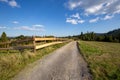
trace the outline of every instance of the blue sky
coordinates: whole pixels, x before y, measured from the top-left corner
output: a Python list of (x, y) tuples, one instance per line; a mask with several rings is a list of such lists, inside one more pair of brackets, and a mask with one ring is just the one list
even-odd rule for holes
[(93, 31), (98, 33), (102, 33), (107, 32), (111, 30), (120, 28), (120, 0), (76, 0), (0, 0), (0, 34), (4, 31), (6, 32), (8, 36), (17, 36), (23, 34), (21, 35), (26, 35), (30, 36), (35, 35), (41, 36), (46, 35), (64, 36), (71, 35), (76, 35), (81, 33), (82, 32)]

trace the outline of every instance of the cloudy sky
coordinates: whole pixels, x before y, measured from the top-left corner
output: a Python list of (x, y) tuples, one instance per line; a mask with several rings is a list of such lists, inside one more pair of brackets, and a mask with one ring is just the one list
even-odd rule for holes
[(93, 31), (98, 33), (102, 33), (107, 32), (111, 30), (120, 28), (120, 0), (0, 0), (0, 34), (4, 31), (6, 32), (8, 36), (17, 36), (22, 34), (31, 36), (34, 35), (52, 35), (59, 36), (74, 35), (79, 34), (82, 32)]

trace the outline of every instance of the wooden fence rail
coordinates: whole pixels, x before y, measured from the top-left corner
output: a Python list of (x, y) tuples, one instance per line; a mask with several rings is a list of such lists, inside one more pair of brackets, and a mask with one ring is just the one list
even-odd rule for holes
[[(13, 41), (0, 43), (0, 50), (17, 50), (21, 51), (22, 50), (23, 51), (25, 49), (33, 49), (33, 50), (35, 54), (36, 50), (42, 48), (52, 45), (63, 43), (63, 42), (68, 40), (69, 39), (57, 38), (39, 38), (33, 37), (29, 39), (19, 40)], [(36, 45), (39, 43), (41, 43), (44, 42), (44, 44)], [(45, 42), (48, 41), (50, 42)], [(3, 46), (4, 45), (6, 46)]]

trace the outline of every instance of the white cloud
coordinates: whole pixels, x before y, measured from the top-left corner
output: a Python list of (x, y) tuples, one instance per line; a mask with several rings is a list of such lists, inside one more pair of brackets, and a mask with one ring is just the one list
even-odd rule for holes
[(81, 1), (76, 2), (76, 1), (71, 0), (67, 3), (65, 3), (65, 6), (69, 8), (71, 10), (72, 10), (80, 6), (81, 5)]
[(32, 26), (34, 27), (44, 27), (44, 26), (39, 24), (35, 24), (35, 25)]
[(20, 7), (16, 1), (14, 0), (12, 0), (7, 3), (12, 7)]
[(2, 26), (0, 26), (0, 29), (6, 29), (8, 27)]
[(75, 19), (68, 18), (67, 17), (66, 22), (73, 24), (78, 24), (77, 20)]
[(107, 20), (113, 18), (114, 16), (113, 15), (109, 16), (111, 15), (106, 15), (103, 19), (103, 20)]
[(120, 5), (119, 5), (117, 6), (116, 7), (116, 12), (115, 10), (114, 14), (120, 14)]
[(85, 10), (86, 13), (88, 14), (92, 14), (96, 13), (97, 15), (97, 12), (101, 10), (103, 7), (101, 4), (100, 5), (96, 5), (88, 8), (86, 9)]
[[(81, 14), (88, 15), (93, 15), (99, 17), (102, 15), (104, 16), (105, 15), (111, 15), (120, 14), (120, 0), (68, 0), (68, 2), (64, 4), (67, 4), (65, 6), (69, 7), (67, 8), (71, 10), (75, 10), (80, 11), (78, 10), (82, 11)], [(86, 17), (88, 17), (87, 15)]]
[(91, 23), (97, 22), (100, 18), (98, 16), (97, 18), (89, 20), (90, 24)]
[(11, 22), (14, 24), (18, 24), (20, 22), (16, 21)]
[(81, 24), (85, 22), (85, 20), (78, 20), (78, 23), (82, 23)]
[(2, 2), (8, 2), (8, 0), (0, 0)]
[(44, 31), (46, 30), (42, 27), (39, 26), (41, 25), (37, 25), (35, 26), (25, 26), (15, 27), (14, 29), (22, 30), (33, 31)]
[(6, 3), (12, 7), (20, 7), (20, 5), (17, 5), (19, 4), (15, 1), (17, 0), (0, 0), (1, 2), (5, 2)]
[(68, 18), (66, 18), (66, 22), (68, 23), (75, 24), (79, 24), (80, 23), (81, 24), (85, 22), (85, 21), (81, 19), (79, 13), (77, 13), (72, 15)]
[(77, 13), (70, 16), (74, 18), (80, 19), (80, 17), (79, 13)]

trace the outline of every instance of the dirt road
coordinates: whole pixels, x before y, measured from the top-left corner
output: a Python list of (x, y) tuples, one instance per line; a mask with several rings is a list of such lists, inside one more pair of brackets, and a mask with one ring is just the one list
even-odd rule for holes
[(79, 52), (79, 50), (77, 46), (77, 42), (73, 41), (75, 42), (70, 42), (70, 43), (57, 50), (50, 54), (44, 57), (43, 59), (39, 60), (31, 65), (21, 72), (16, 76), (15, 77), (13, 80), (91, 80), (90, 74), (88, 72), (87, 65), (83, 58), (82, 57)]

